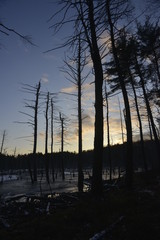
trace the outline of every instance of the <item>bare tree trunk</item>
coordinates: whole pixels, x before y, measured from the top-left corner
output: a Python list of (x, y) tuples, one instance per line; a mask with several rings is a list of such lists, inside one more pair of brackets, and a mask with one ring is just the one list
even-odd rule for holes
[[(122, 145), (122, 149), (123, 149), (121, 153), (121, 155), (124, 160), (125, 163), (126, 161), (126, 157), (125, 150), (126, 146), (124, 144), (124, 131), (122, 117), (122, 112), (119, 97), (118, 100), (119, 107), (120, 117), (121, 129), (121, 133)], [(119, 163), (118, 169), (119, 175), (119, 179), (121, 175), (121, 168)]]
[(94, 147), (94, 157), (93, 168), (92, 189), (92, 193), (96, 196), (101, 195), (103, 191), (102, 182), (102, 177), (103, 155), (103, 98), (102, 94), (103, 78), (103, 71), (102, 67), (101, 58), (98, 46), (96, 33), (96, 29), (94, 17), (93, 0), (89, 1), (87, 1), (88, 7), (88, 17), (90, 26), (92, 47), (90, 46), (91, 55), (93, 63), (94, 70), (95, 76), (95, 126)]
[(36, 92), (36, 98), (34, 110), (34, 138), (33, 153), (34, 161), (33, 159), (34, 163), (33, 171), (34, 177), (34, 181), (37, 181), (37, 161), (36, 157), (37, 141), (37, 130), (38, 114), (38, 108), (39, 96), (41, 84), (40, 81), (39, 82)]
[(31, 160), (28, 158), (27, 157), (28, 169), (29, 173), (32, 184), (34, 183), (33, 174), (32, 173)]
[(121, 137), (122, 135), (122, 144), (124, 144), (124, 135), (123, 126), (122, 117), (122, 113), (120, 104), (119, 97), (118, 99), (119, 108), (120, 116), (121, 130), (121, 135), (122, 133)]
[(55, 181), (54, 170), (54, 165), (53, 150), (53, 100), (51, 97), (51, 161), (52, 173), (52, 177), (53, 183)]
[(49, 184), (49, 166), (48, 151), (48, 117), (49, 101), (49, 91), (47, 95), (46, 108), (45, 116), (46, 120), (46, 129), (45, 144), (45, 163), (46, 175), (46, 179)]
[(111, 153), (110, 138), (110, 132), (109, 117), (109, 108), (108, 99), (108, 95), (106, 87), (106, 81), (105, 83), (105, 94), (106, 106), (107, 114), (106, 112), (107, 127), (107, 136), (108, 146), (107, 144), (108, 150), (108, 155), (110, 174), (109, 173), (110, 179), (111, 182), (112, 180), (112, 166)]
[(61, 166), (62, 176), (62, 180), (65, 180), (64, 167), (64, 160), (63, 157), (64, 159), (63, 153), (64, 139), (64, 117), (63, 119), (60, 112), (61, 129)]
[(153, 141), (152, 130), (150, 120), (148, 113), (147, 116), (148, 124), (150, 136), (150, 140)]
[(127, 139), (127, 149), (126, 168), (126, 185), (128, 189), (131, 189), (133, 184), (133, 152), (132, 131), (132, 127), (131, 118), (129, 101), (127, 92), (125, 84), (121, 71), (119, 61), (117, 54), (115, 43), (114, 32), (114, 24), (113, 26), (110, 10), (110, 1), (106, 1), (106, 9), (108, 17), (108, 21), (110, 28), (110, 32), (112, 48), (114, 58), (116, 66), (122, 92), (124, 101), (126, 117), (126, 121)]
[(1, 145), (1, 149), (0, 153), (2, 154), (3, 152), (3, 148), (6, 135), (6, 130), (4, 130), (3, 133), (2, 141)]
[(79, 131), (78, 135), (79, 139), (78, 140), (78, 188), (79, 192), (83, 192), (83, 179), (84, 179), (82, 167), (82, 120), (81, 97), (81, 84), (82, 86), (81, 77), (81, 51), (80, 38), (79, 36), (79, 41), (78, 58), (78, 133)]

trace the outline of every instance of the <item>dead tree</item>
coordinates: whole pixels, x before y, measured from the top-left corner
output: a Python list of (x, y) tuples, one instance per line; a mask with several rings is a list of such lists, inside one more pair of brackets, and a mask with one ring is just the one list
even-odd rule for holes
[[(25, 100), (25, 108), (30, 109), (34, 112), (32, 114), (21, 111), (19, 112), (22, 114), (28, 117), (29, 119), (28, 121), (20, 122), (17, 121), (17, 123), (26, 124), (32, 127), (33, 129), (33, 174), (30, 160), (28, 160), (28, 167), (31, 179), (32, 182), (37, 181), (37, 170), (36, 155), (37, 147), (38, 123), (38, 117), (39, 103), (40, 91), (41, 85), (40, 80), (38, 84), (39, 85), (33, 86), (27, 84), (23, 84), (22, 87), (22, 91), (28, 94), (32, 94), (35, 96), (35, 100)], [(24, 138), (26, 138), (25, 136)]]
[(123, 125), (122, 116), (122, 112), (119, 98), (118, 97), (118, 102), (120, 117), (121, 131), (121, 136), (122, 144), (124, 144), (124, 132)]
[[(124, 139), (124, 129), (123, 125), (122, 112), (120, 101), (118, 96), (118, 104), (119, 108), (120, 120), (121, 134), (121, 139), (123, 147), (123, 149), (122, 158), (125, 159), (125, 153), (124, 155), (125, 150)], [(118, 169), (119, 175), (119, 179), (121, 175), (121, 170), (120, 165), (119, 163)], [(125, 161), (126, 163), (126, 160)]]
[(105, 82), (105, 93), (106, 109), (106, 113), (107, 129), (107, 139), (108, 145), (107, 143), (108, 153), (109, 169), (110, 175), (109, 173), (110, 179), (111, 182), (112, 178), (112, 166), (111, 153), (110, 138), (110, 130), (109, 115), (109, 109), (108, 96), (106, 84), (106, 80)]
[[(99, 1), (95, 1), (91, 0), (90, 1), (82, 0), (78, 1), (78, 2), (74, 0), (70, 1), (69, 0), (64, 3), (64, 1), (59, 0), (61, 10), (55, 14), (49, 19), (51, 20), (59, 13), (63, 15), (62, 20), (52, 26), (57, 31), (67, 23), (73, 23), (73, 27), (74, 31), (70, 39), (60, 47), (68, 46), (72, 46), (78, 38), (80, 31), (82, 34), (83, 44), (83, 48), (88, 54), (92, 61), (93, 65), (94, 78), (95, 90), (95, 125), (94, 148), (93, 175), (92, 182), (92, 191), (93, 195), (101, 195), (103, 191), (102, 178), (103, 153), (103, 93), (102, 95), (103, 78), (102, 57), (104, 50), (104, 43), (102, 47), (101, 36), (103, 31), (99, 25), (104, 24), (99, 21), (101, 6), (99, 9)], [(70, 14), (70, 11), (75, 11), (75, 14), (72, 14), (73, 20)], [(56, 48), (49, 50), (50, 52)]]
[(21, 39), (26, 43), (28, 43), (34, 46), (36, 46), (32, 41), (31, 36), (24, 35), (12, 28), (7, 26), (6, 25), (2, 23), (2, 20), (0, 23), (0, 33), (5, 34), (3, 35), (8, 36), (12, 33), (17, 36), (21, 38), (19, 39)]
[(6, 130), (4, 130), (3, 133), (1, 146), (1, 150), (0, 152), (2, 155), (3, 151), (4, 143), (6, 135)]
[(63, 154), (64, 148), (64, 119), (61, 114), (62, 113), (59, 113), (59, 117), (61, 122), (61, 166), (62, 176), (62, 180), (65, 180), (64, 165), (64, 158)]
[(54, 127), (53, 122), (54, 124), (53, 117), (54, 109), (54, 105), (53, 98), (51, 98), (51, 161), (52, 173), (52, 177), (53, 183), (55, 181), (54, 172), (54, 166), (53, 151), (53, 141)]
[(50, 95), (48, 91), (47, 95), (46, 104), (45, 118), (46, 124), (45, 139), (45, 162), (46, 178), (46, 179), (49, 184), (49, 166), (48, 151), (48, 115), (49, 105)]
[(66, 67), (62, 70), (66, 75), (67, 80), (69, 81), (76, 86), (77, 92), (77, 93), (68, 94), (70, 95), (77, 98), (78, 108), (78, 188), (79, 192), (83, 192), (83, 178), (84, 180), (82, 165), (82, 123), (83, 119), (82, 114), (82, 86), (86, 79), (88, 75), (88, 74), (84, 77), (83, 78), (82, 73), (86, 64), (86, 59), (83, 53), (82, 54), (81, 40), (82, 42), (80, 35), (77, 41), (78, 41), (75, 52), (75, 57), (66, 59), (64, 62)]
[(37, 137), (38, 121), (38, 116), (39, 98), (41, 85), (40, 80), (36, 90), (36, 97), (34, 109), (34, 143), (33, 147), (34, 161), (34, 181), (37, 181), (37, 161), (36, 157), (37, 145)]

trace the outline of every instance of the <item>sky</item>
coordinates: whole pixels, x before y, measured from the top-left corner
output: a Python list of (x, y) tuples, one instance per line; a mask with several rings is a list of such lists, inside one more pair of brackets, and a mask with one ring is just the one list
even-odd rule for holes
[[(31, 127), (26, 124), (15, 123), (18, 121), (28, 121), (27, 117), (19, 112), (31, 113), (24, 106), (25, 99), (34, 100), (34, 95), (22, 92), (22, 83), (36, 86), (41, 79), (42, 90), (46, 92), (58, 93), (63, 91), (73, 93), (73, 85), (67, 81), (64, 73), (59, 69), (63, 67), (64, 53), (66, 49), (60, 49), (47, 53), (43, 52), (53, 48), (63, 41), (65, 36), (70, 33), (71, 29), (65, 29), (56, 35), (53, 35), (53, 30), (49, 29), (50, 23), (46, 22), (52, 15), (56, 9), (55, 1), (43, 0), (0, 0), (0, 20), (7, 26), (13, 28), (20, 33), (24, 35), (30, 35), (35, 46), (26, 44), (17, 36), (11, 33), (9, 37), (0, 33), (0, 144), (2, 140), (3, 131), (6, 130), (6, 136), (4, 145), (5, 151), (9, 154), (13, 154), (15, 149), (17, 154), (29, 153), (32, 152), (32, 144), (31, 137), (33, 132)], [(61, 112), (66, 120), (65, 146), (63, 150), (73, 151), (77, 151), (77, 134), (76, 111), (77, 103), (67, 95), (59, 94), (55, 104), (55, 117)], [(94, 85), (90, 84), (93, 80), (93, 76), (90, 76), (84, 84), (84, 88), (82, 101), (83, 113), (85, 117), (83, 124), (83, 150), (93, 149), (94, 127)], [(111, 115), (111, 143), (116, 143), (120, 142), (121, 134), (118, 105), (118, 97), (112, 102)], [(45, 140), (44, 142), (45, 132), (45, 127), (44, 108), (42, 108), (38, 116), (38, 152), (44, 152)], [(56, 118), (55, 122), (54, 145), (54, 151), (59, 151), (60, 147), (60, 124)], [(137, 1), (138, 9), (143, 8), (143, 1)], [(106, 143), (106, 136), (104, 139), (104, 146)]]

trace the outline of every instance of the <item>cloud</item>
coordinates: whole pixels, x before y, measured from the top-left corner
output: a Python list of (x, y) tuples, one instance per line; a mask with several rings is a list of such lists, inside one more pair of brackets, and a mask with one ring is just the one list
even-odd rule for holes
[(48, 83), (49, 82), (48, 75), (49, 74), (43, 74), (42, 78), (41, 76), (41, 81), (44, 83)]
[(82, 85), (82, 87), (83, 91), (92, 92), (94, 92), (94, 82), (93, 84), (89, 83), (86, 83)]
[(82, 105), (85, 106), (89, 104), (89, 105), (93, 105), (93, 104), (95, 101), (95, 97), (94, 84), (86, 83), (82, 86)]
[[(83, 118), (84, 118), (82, 122), (82, 135), (83, 139), (87, 137), (88, 134), (90, 137), (91, 132), (92, 134), (94, 130), (94, 118), (91, 118), (93, 117), (87, 114), (83, 114)], [(67, 141), (72, 144), (74, 142), (76, 142), (77, 144), (78, 138), (78, 123), (72, 123), (72, 126), (69, 128), (68, 129), (66, 136), (66, 141)]]
[(61, 92), (68, 93), (73, 93), (77, 92), (77, 90), (76, 86), (72, 86), (70, 87), (63, 88), (59, 91)]
[(40, 132), (39, 135), (40, 138), (43, 139), (45, 138), (45, 133), (44, 132)]

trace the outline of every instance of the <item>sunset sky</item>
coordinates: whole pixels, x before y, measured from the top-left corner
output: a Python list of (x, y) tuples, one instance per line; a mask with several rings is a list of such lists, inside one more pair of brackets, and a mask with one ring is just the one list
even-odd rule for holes
[[(63, 32), (59, 32), (57, 35), (53, 36), (53, 30), (49, 29), (50, 23), (46, 22), (56, 10), (56, 5), (54, 1), (44, 0), (0, 0), (0, 19), (7, 27), (12, 28), (24, 35), (32, 35), (32, 41), (38, 46), (33, 46), (26, 44), (17, 36), (12, 33), (8, 36), (0, 33), (0, 142), (1, 142), (3, 131), (6, 130), (6, 137), (4, 147), (9, 154), (13, 154), (15, 146), (17, 153), (30, 153), (32, 150), (32, 144), (31, 140), (32, 132), (32, 128), (26, 125), (16, 123), (16, 121), (28, 121), (27, 117), (18, 112), (22, 111), (30, 113), (24, 106), (24, 99), (34, 99), (34, 96), (27, 94), (22, 91), (22, 83), (28, 84), (34, 87), (41, 79), (42, 87), (42, 91), (49, 91), (55, 93), (62, 92), (75, 93), (75, 89), (71, 83), (66, 80), (64, 73), (59, 70), (63, 67), (64, 53), (65, 49), (60, 49), (48, 53), (44, 53), (46, 50), (51, 49), (61, 43), (71, 30), (66, 28)], [(64, 150), (77, 151), (77, 129), (76, 116), (77, 112), (76, 107), (76, 102), (70, 96), (62, 94), (58, 94), (55, 106), (55, 116), (58, 117), (59, 112), (65, 113), (66, 125), (65, 145)], [(83, 124), (83, 150), (93, 149), (94, 125), (94, 85), (89, 83), (93, 82), (93, 75), (91, 75), (84, 84), (82, 106), (84, 111), (83, 113), (85, 118)], [(121, 134), (118, 104), (118, 96), (112, 102), (110, 113), (111, 129), (111, 144), (121, 142)], [(45, 119), (44, 114), (44, 108), (42, 108), (39, 114), (38, 127), (38, 152), (44, 152)], [(55, 119), (54, 151), (59, 151), (60, 147), (60, 140), (58, 134), (60, 131), (60, 124)], [(143, 1), (139, 2), (138, 9), (144, 8)], [(104, 136), (104, 145), (106, 145), (106, 136)]]

